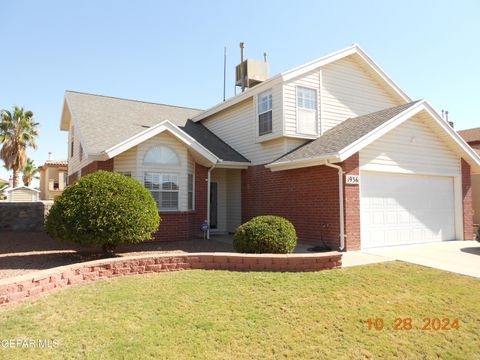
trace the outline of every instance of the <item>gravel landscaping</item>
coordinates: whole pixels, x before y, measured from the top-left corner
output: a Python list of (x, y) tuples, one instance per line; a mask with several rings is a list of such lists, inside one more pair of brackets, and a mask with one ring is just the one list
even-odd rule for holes
[[(102, 258), (103, 254), (92, 248), (81, 247), (57, 241), (52, 239), (42, 232), (0, 232), (0, 279), (16, 276), (39, 270)], [(232, 245), (225, 241), (225, 237), (217, 237), (217, 240), (206, 240), (198, 239), (189, 241), (173, 242), (148, 242), (137, 244), (120, 245), (117, 250), (117, 256), (124, 256), (159, 253), (206, 252), (214, 251), (221, 252), (229, 252), (233, 251)]]

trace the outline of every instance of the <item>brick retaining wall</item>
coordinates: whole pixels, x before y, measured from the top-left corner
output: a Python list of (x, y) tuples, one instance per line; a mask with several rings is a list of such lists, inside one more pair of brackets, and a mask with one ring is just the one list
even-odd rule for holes
[(303, 254), (249, 254), (227, 253), (202, 253), (151, 255), (97, 260), (88, 262), (54, 268), (10, 278), (0, 280), (0, 306), (3, 306), (47, 294), (58, 289), (82, 283), (86, 283), (101, 279), (127, 275), (195, 269), (249, 271), (316, 271), (341, 267), (342, 254), (338, 252), (329, 252), (327, 253)]

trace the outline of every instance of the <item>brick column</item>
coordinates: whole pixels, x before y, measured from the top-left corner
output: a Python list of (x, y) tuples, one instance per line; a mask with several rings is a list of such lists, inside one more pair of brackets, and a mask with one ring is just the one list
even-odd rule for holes
[(356, 153), (344, 161), (341, 165), (345, 173), (343, 178), (344, 196), (345, 236), (346, 234), (345, 245), (346, 250), (359, 250), (361, 245), (360, 242), (360, 185), (349, 185), (345, 184), (346, 176), (349, 175), (359, 175), (359, 155)]
[(470, 166), (463, 158), (461, 161), (462, 187), (462, 193), (463, 215), (464, 240), (474, 240), (473, 215), (473, 204), (471, 182), (471, 175)]
[(201, 226), (204, 221), (207, 220), (207, 199), (208, 177), (208, 168), (198, 164), (195, 164), (195, 212), (192, 214), (190, 224), (190, 238), (200, 237), (204, 235), (201, 231)]

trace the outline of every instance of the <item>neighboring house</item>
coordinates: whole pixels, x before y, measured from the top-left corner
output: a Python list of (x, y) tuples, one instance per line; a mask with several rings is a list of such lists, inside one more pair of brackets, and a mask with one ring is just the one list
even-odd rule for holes
[(67, 181), (67, 168), (68, 164), (66, 160), (54, 160), (48, 159), (43, 166), (39, 167), (40, 175), (40, 200), (53, 200), (61, 194), (66, 185)]
[(198, 236), (202, 221), (208, 220), (213, 231), (232, 232), (241, 223), (257, 215), (270, 214), (283, 216), (294, 223), (300, 241), (349, 250), (381, 246), (459, 239), (471, 239), (473, 235), (470, 180), (470, 172), (480, 173), (480, 158), (425, 100), (412, 101), (365, 53), (357, 44), (275, 76), (205, 111), (66, 91), (60, 129), (69, 132), (69, 183), (100, 168), (134, 177), (149, 189), (156, 200), (163, 220), (156, 238), (162, 240), (181, 240)]
[[(480, 224), (480, 174), (473, 174), (472, 177), (472, 193), (473, 199), (474, 221), (475, 224)], [(472, 128), (474, 129), (469, 129), (458, 131), (459, 135), (478, 153), (480, 153), (480, 128)]]
[(10, 181), (6, 180), (0, 178), (0, 200), (5, 200), (6, 198), (5, 192), (8, 186), (9, 182)]
[(7, 196), (7, 201), (10, 202), (35, 202), (39, 201), (39, 191), (35, 189), (23, 186), (21, 186), (14, 188), (10, 188), (6, 190)]

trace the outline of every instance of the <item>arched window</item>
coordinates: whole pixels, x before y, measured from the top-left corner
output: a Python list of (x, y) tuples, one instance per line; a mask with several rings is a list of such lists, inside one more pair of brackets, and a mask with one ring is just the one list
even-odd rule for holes
[(161, 146), (155, 146), (148, 150), (144, 158), (144, 163), (147, 164), (174, 165), (180, 165), (180, 161), (176, 153), (169, 147), (160, 145)]

